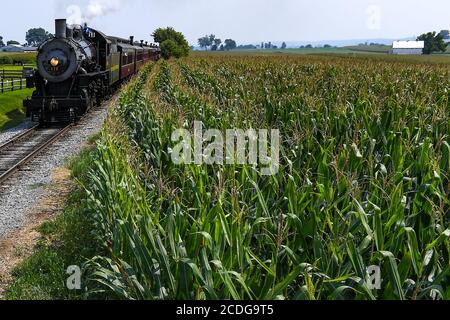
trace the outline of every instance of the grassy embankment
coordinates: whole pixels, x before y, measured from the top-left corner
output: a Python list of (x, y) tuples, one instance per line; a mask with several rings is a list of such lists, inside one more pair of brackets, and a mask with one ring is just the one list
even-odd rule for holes
[(23, 100), (27, 97), (32, 95), (33, 89), (25, 89), (20, 91), (8, 92), (0, 95), (0, 132), (17, 125), (21, 123), (25, 119), (25, 115), (23, 107)]
[[(27, 97), (31, 96), (33, 89), (26, 89), (18, 91), (2, 93), (0, 93), (0, 132), (17, 125), (23, 121), (25, 117), (22, 101)], [(15, 66), (10, 64), (14, 61), (20, 61), (26, 64), (35, 64), (35, 53), (6, 53), (0, 52), (0, 70), (22, 70), (22, 66)]]
[[(134, 299), (276, 299), (450, 299), (449, 274), (450, 231), (449, 227), (450, 153), (449, 69), (447, 65), (431, 64), (426, 60), (364, 59), (344, 57), (278, 57), (198, 55), (180, 62), (161, 63), (143, 73), (122, 95), (118, 108), (97, 140), (98, 146), (81, 162), (83, 189), (72, 203), (77, 209), (67, 213), (84, 221), (82, 232), (95, 238), (74, 243), (70, 230), (76, 229), (68, 223), (68, 232), (58, 228), (43, 249), (63, 258), (54, 270), (49, 262), (28, 260), (17, 273), (18, 280), (8, 293), (8, 298), (33, 297), (32, 292), (43, 292), (43, 296), (64, 297), (65, 267), (86, 260), (83, 297), (106, 296), (110, 298)], [(262, 176), (257, 168), (248, 165), (176, 166), (170, 159), (171, 133), (179, 127), (192, 130), (193, 120), (202, 120), (206, 128), (279, 128), (282, 138), (281, 167), (273, 177)], [(383, 282), (381, 290), (370, 290), (364, 280), (368, 265), (381, 266)], [(66, 235), (70, 244), (90, 250), (80, 254), (75, 250), (64, 251)], [(53, 291), (42, 281), (52, 272)]]

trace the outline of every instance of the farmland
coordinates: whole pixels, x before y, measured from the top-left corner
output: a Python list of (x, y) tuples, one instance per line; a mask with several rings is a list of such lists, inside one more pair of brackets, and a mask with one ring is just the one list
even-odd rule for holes
[(18, 63), (29, 64), (34, 64), (36, 59), (36, 53), (14, 53), (0, 52), (0, 64), (13, 64), (14, 62)]
[[(85, 167), (77, 178), (83, 183), (75, 203), (80, 213), (91, 222), (89, 235), (96, 235), (97, 254), (90, 255), (84, 270), (86, 287), (83, 298), (154, 299), (450, 299), (449, 275), (450, 147), (450, 70), (444, 60), (430, 61), (334, 56), (197, 54), (189, 58), (162, 62), (149, 66), (123, 90), (116, 107), (97, 140), (97, 147), (78, 163)], [(206, 129), (279, 129), (281, 138), (280, 169), (271, 176), (262, 175), (258, 167), (243, 164), (177, 165), (170, 159), (173, 151), (172, 133), (178, 129), (192, 130), (195, 121), (201, 121)], [(371, 289), (365, 280), (368, 266), (379, 266), (383, 281), (379, 290)]]

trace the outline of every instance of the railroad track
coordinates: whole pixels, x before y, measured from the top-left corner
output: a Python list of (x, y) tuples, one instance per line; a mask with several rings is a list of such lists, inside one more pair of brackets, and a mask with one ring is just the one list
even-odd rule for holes
[(60, 137), (70, 129), (72, 125), (56, 128), (43, 128), (37, 125), (38, 126), (33, 127), (21, 134), (13, 138), (2, 145), (0, 145), (0, 184), (4, 183), (9, 178), (15, 173), (22, 169), (26, 165), (35, 158)]

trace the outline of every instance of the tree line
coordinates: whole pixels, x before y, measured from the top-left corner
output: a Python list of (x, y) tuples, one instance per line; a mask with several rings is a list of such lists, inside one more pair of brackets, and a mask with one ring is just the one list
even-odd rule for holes
[[(27, 31), (25, 36), (26, 42), (22, 45), (34, 46), (38, 46), (45, 41), (53, 37), (53, 34), (50, 33), (43, 28), (37, 27), (39, 28), (32, 28)], [(0, 35), (0, 47), (3, 47), (11, 45), (21, 45), (21, 43), (15, 40), (11, 40), (4, 42), (4, 38)]]

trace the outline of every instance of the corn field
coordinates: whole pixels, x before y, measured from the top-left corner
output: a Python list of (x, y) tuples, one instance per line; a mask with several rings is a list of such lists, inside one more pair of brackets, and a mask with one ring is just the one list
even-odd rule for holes
[[(447, 65), (425, 64), (339, 57), (243, 56), (208, 56), (204, 55), (150, 65), (125, 88), (99, 139), (88, 181), (83, 185), (96, 227), (95, 234), (107, 251), (108, 255), (90, 260), (85, 266), (91, 295), (102, 294), (115, 299), (231, 299), (235, 300), (286, 299), (292, 300), (349, 299), (450, 299), (450, 200), (450, 69)], [(171, 160), (171, 133), (178, 128), (192, 129), (194, 121), (202, 121), (206, 128), (228, 129), (275, 128), (281, 132), (280, 170), (274, 176), (264, 176), (252, 165), (175, 165)], [(380, 288), (372, 288), (367, 281), (369, 266), (379, 266), (382, 281)]]

